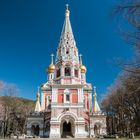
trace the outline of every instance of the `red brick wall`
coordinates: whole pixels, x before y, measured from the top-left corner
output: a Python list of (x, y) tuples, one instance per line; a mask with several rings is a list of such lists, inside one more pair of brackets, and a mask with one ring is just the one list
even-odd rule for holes
[(64, 101), (63, 97), (64, 98), (63, 95), (64, 94), (58, 94), (58, 103), (63, 103), (63, 99)]
[(75, 92), (73, 95), (72, 93), (72, 103), (78, 103), (78, 96)]

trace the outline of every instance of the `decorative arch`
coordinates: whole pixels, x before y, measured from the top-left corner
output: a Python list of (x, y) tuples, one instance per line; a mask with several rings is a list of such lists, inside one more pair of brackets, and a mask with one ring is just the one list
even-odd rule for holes
[[(66, 137), (64, 136), (65, 134), (73, 137), (75, 136), (75, 121), (77, 120), (77, 116), (74, 114), (70, 112), (68, 112), (64, 113), (66, 112), (63, 113), (58, 116), (58, 120), (60, 121), (60, 133), (62, 137)], [(67, 132), (67, 127), (69, 127), (71, 128), (68, 128), (69, 132)], [(66, 129), (66, 132), (63, 131), (65, 131)], [(65, 126), (66, 128), (64, 128)]]
[(30, 130), (30, 133), (29, 131), (30, 135), (31, 135), (35, 136), (33, 135), (38, 136), (42, 133), (40, 133), (42, 128), (43, 128), (43, 126), (42, 122), (33, 120), (29, 122), (28, 121), (27, 128), (31, 129)]
[(65, 89), (64, 92), (66, 94), (70, 94), (71, 91), (69, 89)]
[(73, 62), (69, 62), (71, 61), (67, 62), (64, 62), (63, 65), (66, 66), (73, 66)]
[(65, 118), (63, 117), (68, 116), (75, 121), (79, 120), (78, 119), (78, 118), (74, 113), (67, 111), (68, 112), (64, 112), (60, 114), (57, 118), (57, 119), (60, 123), (62, 120), (62, 118)]
[(42, 123), (38, 121), (32, 121), (27, 125), (30, 127), (32, 127), (32, 125), (40, 125), (38, 126), (42, 127)]
[(94, 125), (100, 126), (98, 125), (102, 126), (103, 125), (102, 121), (95, 121)]

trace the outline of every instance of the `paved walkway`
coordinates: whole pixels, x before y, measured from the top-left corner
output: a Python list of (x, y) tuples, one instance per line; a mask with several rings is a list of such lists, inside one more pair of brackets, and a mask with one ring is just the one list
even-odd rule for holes
[[(31, 138), (27, 139), (18, 139), (21, 140), (114, 140), (112, 139), (106, 139), (92, 138), (60, 138), (56, 139), (46, 138)], [(140, 140), (139, 138), (132, 139), (124, 138), (119, 138), (117, 139), (113, 139), (116, 140)], [(0, 140), (18, 140), (16, 139), (4, 139), (0, 138)]]

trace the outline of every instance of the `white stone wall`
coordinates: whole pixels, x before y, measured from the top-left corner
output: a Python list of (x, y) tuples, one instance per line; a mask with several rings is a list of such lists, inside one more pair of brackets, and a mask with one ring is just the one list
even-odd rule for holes
[(31, 118), (28, 118), (27, 123), (27, 135), (33, 135), (32, 132), (31, 127), (32, 129), (33, 124), (35, 126), (39, 125), (39, 130), (40, 128), (39, 135), (41, 137), (43, 137), (43, 125), (44, 121), (42, 116), (42, 118), (40, 117), (41, 118), (35, 117), (37, 118), (33, 117), (29, 117)]
[(93, 116), (95, 115), (91, 116), (90, 121), (91, 136), (91, 137), (95, 137), (95, 133), (94, 130), (95, 124), (97, 126), (101, 126), (97, 129), (99, 129), (99, 135), (105, 135), (106, 133), (106, 116), (104, 116), (103, 114), (99, 114), (97, 115)]

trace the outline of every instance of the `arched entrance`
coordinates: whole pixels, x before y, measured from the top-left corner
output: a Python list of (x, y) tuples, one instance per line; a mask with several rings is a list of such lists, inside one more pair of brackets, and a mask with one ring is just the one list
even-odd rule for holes
[(96, 125), (95, 123), (94, 129), (94, 133), (96, 137), (100, 135), (101, 124), (97, 123)]
[(63, 138), (72, 137), (72, 127), (71, 122), (66, 122), (66, 120), (63, 124), (63, 129), (62, 136)]
[(40, 131), (39, 125), (32, 125), (31, 130), (32, 135), (39, 136), (39, 129)]
[[(63, 139), (63, 137), (67, 138), (71, 137), (75, 137), (76, 130), (75, 129), (75, 123), (77, 120), (77, 116), (73, 113), (68, 110), (69, 111), (64, 111), (63, 113), (58, 116), (58, 119), (60, 123), (60, 134)], [(67, 129), (67, 133), (66, 131)]]

